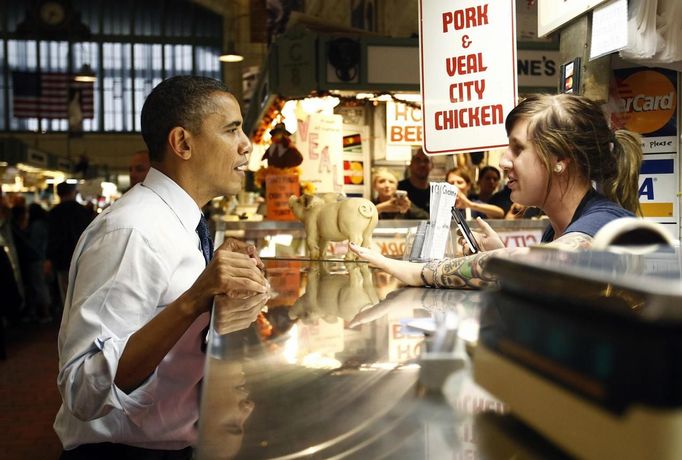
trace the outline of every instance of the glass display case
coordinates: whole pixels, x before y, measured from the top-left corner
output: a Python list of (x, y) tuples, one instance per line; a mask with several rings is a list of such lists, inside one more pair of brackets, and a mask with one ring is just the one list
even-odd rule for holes
[[(496, 421), (480, 419), (482, 414), (506, 414), (508, 408), (472, 382), (470, 353), (477, 340), (482, 292), (403, 287), (393, 278), (360, 262), (321, 262), (266, 260), (266, 269), (275, 297), (258, 296), (224, 302), (214, 308), (203, 383), (197, 459), (250, 458), (391, 458), (412, 459), (488, 457), (492, 451), (506, 454), (533, 451), (532, 443), (517, 450), (488, 441), (487, 433), (498, 429)], [(252, 325), (238, 330), (250, 313), (256, 320)], [(540, 458), (554, 451), (543, 449), (535, 457)]]
[[(550, 458), (604, 458), (615, 452), (618, 458), (678, 458), (682, 448), (675, 433), (681, 416), (677, 365), (679, 341), (682, 260), (678, 249), (641, 254), (617, 254), (594, 251), (573, 252), (536, 248), (520, 259), (492, 258), (489, 264), (500, 285), (491, 290), (460, 290), (404, 287), (392, 277), (361, 262), (318, 261), (264, 259), (271, 293), (216, 302), (212, 314), (202, 391), (197, 459), (250, 458), (395, 458), (399, 459)], [(590, 391), (596, 378), (608, 388), (608, 399)], [(611, 368), (635, 373), (610, 372)]]
[[(262, 257), (305, 256), (305, 233), (302, 222), (296, 221), (227, 221), (219, 219), (214, 220), (216, 236), (215, 241), (219, 242), (226, 237), (232, 237), (249, 241), (256, 245)], [(383, 255), (400, 258), (404, 255), (407, 235), (415, 231), (420, 221), (416, 220), (380, 220), (373, 233), (373, 242)], [(521, 219), (517, 220), (486, 220), (496, 230), (508, 247), (522, 247), (531, 246), (540, 242), (542, 233), (549, 221), (542, 219)], [(329, 245), (328, 254), (341, 258), (346, 251), (345, 243)], [(470, 226), (475, 230), (476, 222), (469, 222)]]

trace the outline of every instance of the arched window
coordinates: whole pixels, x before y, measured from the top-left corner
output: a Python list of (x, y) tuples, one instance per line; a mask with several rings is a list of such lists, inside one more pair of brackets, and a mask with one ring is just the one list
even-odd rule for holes
[[(127, 132), (140, 130), (140, 111), (147, 95), (162, 79), (179, 74), (203, 75), (221, 79), (221, 70), (218, 59), (222, 44), (222, 16), (186, 0), (32, 0), (20, 2), (0, 2), (0, 59), (4, 64), (0, 76), (0, 131), (46, 131)], [(94, 82), (75, 82), (74, 76), (90, 72), (95, 78)]]

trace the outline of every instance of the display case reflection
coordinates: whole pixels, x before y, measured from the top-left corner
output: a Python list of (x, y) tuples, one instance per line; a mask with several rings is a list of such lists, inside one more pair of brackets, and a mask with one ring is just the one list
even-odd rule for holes
[(250, 380), (247, 376), (249, 364), (260, 351), (259, 325), (257, 321), (270, 297), (266, 294), (241, 291), (231, 291), (224, 295), (216, 296), (214, 300), (213, 329), (207, 348), (207, 362), (202, 391), (197, 454), (195, 458), (205, 460), (236, 458), (242, 446), (246, 424), (256, 405), (250, 396)]
[[(373, 322), (387, 316), (391, 322), (399, 318), (411, 318), (408, 322), (402, 321), (409, 329), (420, 330), (429, 334), (435, 333), (438, 327), (447, 328), (457, 331), (457, 335), (462, 338), (465, 342), (474, 344), (478, 339), (479, 315), (478, 306), (482, 293), (477, 291), (466, 291), (443, 289), (426, 289), (402, 288), (388, 294), (385, 299), (370, 308), (360, 311), (350, 322), (349, 327), (357, 327), (364, 324)], [(426, 318), (419, 321), (419, 317)]]
[(235, 458), (242, 446), (245, 424), (256, 404), (248, 397), (250, 392), (244, 365), (250, 360), (249, 355), (257, 350), (260, 322), (258, 322), (270, 297), (270, 293), (258, 293), (247, 291), (230, 290), (227, 294), (214, 296), (212, 333), (209, 337), (207, 349), (207, 363), (202, 392), (197, 455), (197, 459), (228, 459)]
[(259, 315), (269, 299), (270, 295), (266, 293), (257, 293), (242, 291), (235, 291), (227, 295), (217, 295), (214, 299), (214, 329), (218, 336), (223, 335), (242, 330), (247, 328), (258, 319)]
[(249, 391), (242, 360), (238, 357), (228, 360), (209, 357), (207, 379), (212, 383), (206, 387), (202, 394), (201, 411), (202, 415), (199, 427), (199, 448), (197, 452), (197, 458), (202, 460), (225, 459), (235, 458), (242, 446), (245, 424), (254, 409), (255, 404), (249, 397)]
[[(391, 281), (362, 263), (325, 262), (305, 264), (296, 272), (300, 296), (255, 296), (218, 303), (213, 316), (215, 330), (210, 344), (200, 426), (198, 458), (342, 458), (427, 458), (430, 452), (450, 452), (454, 455), (475, 455), (479, 451), (471, 417), (482, 411), (503, 411), (501, 404), (477, 388), (471, 381), (466, 343), (476, 343), (480, 292), (406, 288), (399, 289), (380, 302), (382, 286)], [(293, 293), (293, 285), (286, 287), (285, 279), (293, 278), (291, 267), (280, 270), (267, 270), (274, 289)], [(265, 335), (261, 317), (272, 325), (272, 331)], [(256, 318), (246, 329), (234, 330), (233, 323), (246, 324)], [(282, 275), (281, 283), (272, 281)]]
[[(351, 338), (343, 338), (347, 334), (358, 336), (357, 332), (346, 330), (346, 325), (360, 310), (371, 307), (379, 301), (371, 270), (365, 263), (313, 262), (303, 268), (299, 264), (295, 267), (282, 266), (278, 260), (274, 267), (268, 266), (268, 276), (273, 290), (266, 294), (252, 295), (248, 293), (235, 292), (228, 296), (216, 296), (213, 318), (214, 338), (243, 329), (253, 323), (258, 343), (267, 347), (271, 351), (277, 351), (282, 359), (290, 363), (301, 362), (310, 367), (333, 367), (340, 364), (335, 354), (354, 353), (355, 345), (362, 347), (363, 339), (356, 342)], [(224, 353), (220, 347), (213, 347), (213, 353)]]
[(343, 271), (330, 264), (313, 262), (307, 274), (307, 284), (305, 293), (295, 302), (290, 311), (290, 317), (294, 319), (299, 318), (306, 324), (311, 324), (320, 319), (332, 324), (340, 318), (348, 323), (360, 310), (373, 306), (380, 301), (374, 286), (372, 274), (366, 263), (343, 263)]

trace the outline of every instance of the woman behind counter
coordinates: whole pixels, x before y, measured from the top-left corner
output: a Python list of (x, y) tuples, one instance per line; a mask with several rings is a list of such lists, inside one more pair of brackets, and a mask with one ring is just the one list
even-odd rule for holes
[(377, 208), (380, 219), (429, 219), (429, 213), (413, 204), (406, 194), (397, 193), (397, 179), (387, 168), (380, 168), (375, 171), (372, 181), (372, 184), (376, 197), (373, 201)]
[[(640, 214), (638, 195), (638, 178), (642, 155), (638, 134), (623, 130), (611, 131), (599, 105), (584, 97), (567, 94), (553, 95), (537, 95), (529, 97), (512, 110), (504, 122), (509, 140), (509, 147), (500, 161), (500, 166), (508, 175), (512, 201), (527, 206), (538, 206), (549, 217), (549, 223), (541, 240), (545, 245), (561, 249), (591, 249), (593, 236), (607, 223), (618, 218)], [(485, 252), (454, 259), (449, 258), (422, 263), (417, 263), (388, 259), (373, 251), (354, 245), (349, 246), (355, 253), (409, 285), (454, 288), (476, 288), (494, 283), (495, 279), (485, 270), (490, 255), (503, 256), (518, 256), (527, 252), (528, 248), (505, 248), (500, 238), (485, 221), (477, 219), (483, 233), (476, 236)], [(599, 191), (592, 188), (592, 180), (596, 183)]]

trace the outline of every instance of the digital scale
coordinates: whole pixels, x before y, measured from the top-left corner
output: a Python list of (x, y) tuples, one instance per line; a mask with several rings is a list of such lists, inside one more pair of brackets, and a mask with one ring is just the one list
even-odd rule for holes
[(474, 354), (474, 376), (477, 383), (510, 406), (512, 413), (566, 451), (582, 458), (682, 459), (682, 261), (679, 250), (668, 247), (646, 254), (618, 254), (606, 252), (567, 252), (535, 247), (528, 255), (514, 259), (492, 258), (486, 268), (500, 280), (499, 289), (487, 292), (480, 323), (479, 343)]

